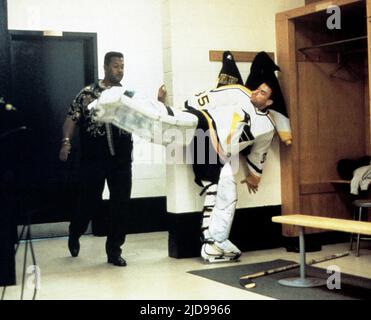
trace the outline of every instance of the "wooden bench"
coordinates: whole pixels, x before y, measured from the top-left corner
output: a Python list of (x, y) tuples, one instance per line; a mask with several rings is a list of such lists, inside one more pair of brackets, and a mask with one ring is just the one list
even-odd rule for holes
[(310, 278), (305, 276), (305, 269), (306, 265), (305, 254), (304, 228), (307, 227), (353, 233), (357, 233), (365, 235), (371, 235), (371, 222), (356, 221), (343, 219), (332, 218), (315, 216), (295, 214), (296, 215), (285, 215), (272, 217), (272, 222), (291, 225), (299, 226), (299, 237), (300, 259), (300, 278), (292, 278), (279, 280), (280, 284), (293, 287), (311, 287), (320, 286), (326, 284), (326, 279)]

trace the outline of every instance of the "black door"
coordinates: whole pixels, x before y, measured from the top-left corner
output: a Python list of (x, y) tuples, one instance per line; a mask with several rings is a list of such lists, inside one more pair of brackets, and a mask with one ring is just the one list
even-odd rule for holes
[(11, 157), (9, 147), (12, 143), (13, 136), (6, 135), (12, 125), (7, 117), (11, 113), (6, 111), (5, 104), (9, 98), (10, 88), (9, 82), (10, 74), (10, 59), (9, 36), (7, 28), (7, 4), (6, 0), (0, 0), (0, 93), (0, 286), (15, 284), (15, 273), (14, 244), (16, 240), (16, 228), (13, 218), (16, 212), (16, 205), (14, 187), (14, 174), (11, 164)]
[[(21, 114), (29, 131), (22, 147), (23, 157), (22, 165), (24, 174), (23, 184), (22, 212), (32, 212), (32, 223), (39, 223), (64, 221), (69, 220), (72, 208), (76, 207), (77, 199), (77, 179), (78, 155), (75, 151), (68, 163), (61, 163), (58, 156), (61, 143), (63, 122), (69, 105), (80, 90), (86, 85), (95, 81), (97, 76), (96, 41), (96, 34), (85, 34), (65, 33), (60, 37), (45, 37), (41, 33), (33, 32), (11, 31), (11, 61), (12, 83), (12, 101)], [(77, 152), (78, 138), (72, 142)]]

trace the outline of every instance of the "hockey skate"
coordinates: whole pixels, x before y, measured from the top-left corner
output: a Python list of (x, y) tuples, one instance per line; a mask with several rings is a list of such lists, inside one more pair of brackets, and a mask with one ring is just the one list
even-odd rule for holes
[(205, 262), (211, 263), (228, 262), (233, 262), (231, 261), (237, 262), (239, 257), (241, 256), (241, 252), (234, 244), (227, 240), (221, 243), (215, 241), (212, 243), (209, 238), (206, 243), (203, 244), (201, 251), (201, 255)]

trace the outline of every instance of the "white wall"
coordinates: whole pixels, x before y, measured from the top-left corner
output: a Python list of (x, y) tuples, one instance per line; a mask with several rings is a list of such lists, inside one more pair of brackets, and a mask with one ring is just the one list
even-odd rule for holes
[[(164, 81), (168, 88), (170, 101), (175, 106), (181, 107), (190, 94), (214, 87), (222, 63), (208, 61), (208, 50), (267, 51), (275, 51), (275, 13), (304, 5), (304, 0), (108, 0), (99, 2), (94, 0), (8, 0), (8, 13), (9, 29), (24, 30), (57, 30), (75, 32), (96, 32), (98, 36), (98, 51), (99, 75), (103, 77), (103, 57), (105, 52), (112, 50), (122, 51), (125, 55), (125, 84), (154, 98), (158, 88)], [(133, 197), (143, 197), (168, 195), (168, 212), (185, 212), (199, 210), (202, 201), (198, 195), (199, 189), (194, 185), (192, 173), (187, 166), (167, 167), (157, 159), (163, 159), (164, 155), (162, 147), (150, 145), (136, 138), (134, 156)], [(280, 196), (279, 145), (275, 140), (270, 153), (259, 193), (251, 197), (244, 188), (239, 190), (239, 207), (246, 207), (281, 204)], [(246, 63), (238, 63), (244, 81), (248, 74), (250, 65)]]
[[(264, 51), (270, 51), (275, 52), (275, 13), (304, 5), (304, 0), (211, 0), (163, 0), (164, 59), (165, 83), (171, 90), (171, 102), (176, 106), (181, 107), (189, 95), (211, 88), (216, 85), (217, 76), (221, 67), (221, 62), (209, 62), (209, 50)], [(276, 138), (271, 148), (258, 193), (254, 195), (249, 194), (245, 185), (240, 185), (238, 190), (239, 196), (238, 208), (281, 204), (279, 144)], [(202, 206), (202, 200), (198, 195), (200, 188), (191, 183), (193, 177), (190, 166), (169, 166), (167, 170), (168, 184), (168, 211), (175, 213), (198, 211)], [(244, 82), (249, 74), (250, 64), (246, 63), (238, 63)], [(237, 180), (242, 180), (242, 171)]]

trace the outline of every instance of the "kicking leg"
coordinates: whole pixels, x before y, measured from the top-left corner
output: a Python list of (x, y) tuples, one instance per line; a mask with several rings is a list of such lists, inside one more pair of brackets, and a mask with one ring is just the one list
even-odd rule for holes
[(125, 96), (123, 88), (118, 87), (113, 87), (102, 92), (101, 97), (88, 106), (94, 109), (94, 117), (96, 121), (111, 123), (122, 129), (135, 134), (149, 141), (157, 144), (166, 145), (173, 143), (180, 145), (186, 145), (190, 143), (193, 138), (194, 133), (198, 123), (198, 119), (195, 115), (177, 110), (174, 108), (166, 107), (163, 103), (135, 97), (131, 98)]

